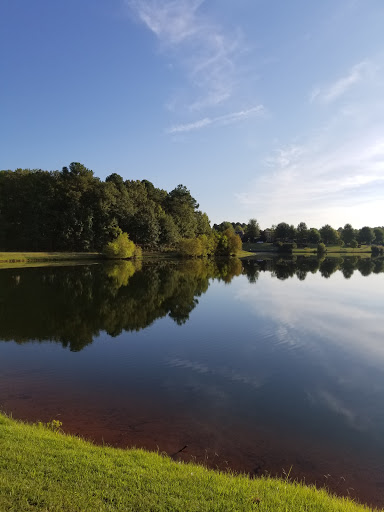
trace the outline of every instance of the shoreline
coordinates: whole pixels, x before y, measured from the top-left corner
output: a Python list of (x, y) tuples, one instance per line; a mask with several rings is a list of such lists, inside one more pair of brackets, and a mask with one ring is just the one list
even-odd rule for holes
[(366, 512), (375, 510), (367, 506), (358, 504), (348, 499), (334, 496), (324, 490), (290, 481), (289, 475), (284, 479), (271, 478), (267, 476), (252, 478), (227, 472), (211, 470), (201, 465), (176, 461), (174, 457), (138, 449), (121, 449), (103, 445), (98, 446), (81, 438), (61, 433), (60, 424), (53, 421), (45, 425), (27, 424), (10, 418), (0, 413), (0, 444), (2, 452), (0, 463), (0, 508), (12, 507), (16, 510), (43, 510), (77, 511), (84, 510), (108, 510), (163, 511), (167, 510), (210, 511), (248, 511), (257, 510), (282, 512), (286, 510), (305, 511), (311, 510), (315, 511)]

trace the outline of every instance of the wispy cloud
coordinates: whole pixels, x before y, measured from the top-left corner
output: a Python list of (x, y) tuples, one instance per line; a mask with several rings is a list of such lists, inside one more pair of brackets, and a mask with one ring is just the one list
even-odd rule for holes
[(127, 4), (134, 10), (142, 22), (160, 39), (167, 45), (172, 45), (179, 44), (184, 41), (197, 35), (201, 32), (202, 27), (200, 27), (197, 18), (196, 12), (204, 0), (127, 0)]
[(247, 192), (237, 194), (238, 201), (247, 209), (257, 208), (262, 213), (259, 217), (261, 220), (262, 215), (277, 222), (284, 221), (296, 223), (303, 220), (318, 228), (327, 223), (335, 224), (336, 228), (350, 221), (358, 228), (365, 224), (376, 225), (379, 221), (377, 214), (384, 190), (384, 133), (371, 132), (358, 140), (354, 138), (339, 146), (333, 145), (324, 140), (309, 143), (300, 147), (282, 149), (277, 152), (276, 159), (268, 158), (269, 171), (257, 179)]
[(163, 51), (173, 59), (176, 64), (186, 72), (188, 89), (193, 91), (193, 96), (188, 99), (188, 110), (192, 111), (219, 105), (231, 97), (236, 81), (237, 71), (237, 58), (241, 51), (241, 34), (236, 31), (230, 32), (212, 21), (199, 10), (205, 0), (125, 0), (127, 4), (145, 26), (156, 35)]
[(361, 81), (373, 70), (371, 65), (368, 61), (364, 61), (357, 64), (351, 68), (347, 75), (343, 76), (327, 86), (315, 88), (310, 95), (310, 102), (318, 101), (325, 103), (330, 103), (340, 98), (341, 97), (356, 84)]
[(330, 102), (340, 98), (350, 87), (355, 86), (354, 95), (345, 95), (341, 103), (334, 103), (325, 113), (330, 117), (324, 119), (323, 108), (320, 114), (321, 122), (306, 135), (306, 120), (304, 120), (303, 135), (294, 137), (292, 143), (276, 145), (275, 150), (255, 165), (259, 173), (252, 183), (248, 183), (245, 191), (237, 193), (236, 197), (248, 217), (256, 215), (261, 223), (265, 219), (270, 224), (284, 221), (296, 224), (302, 220), (317, 228), (328, 222), (337, 228), (350, 221), (355, 227), (380, 224), (380, 220), (377, 216), (384, 192), (384, 103), (382, 96), (384, 71), (372, 60), (355, 65), (348, 75), (319, 92), (317, 101)]
[(256, 114), (260, 114), (263, 110), (263, 105), (258, 105), (249, 109), (218, 116), (213, 118), (207, 117), (196, 121), (191, 123), (176, 125), (167, 130), (167, 133), (172, 134), (187, 132), (200, 129), (208, 126), (217, 125), (226, 125), (238, 122), (244, 120), (248, 119)]

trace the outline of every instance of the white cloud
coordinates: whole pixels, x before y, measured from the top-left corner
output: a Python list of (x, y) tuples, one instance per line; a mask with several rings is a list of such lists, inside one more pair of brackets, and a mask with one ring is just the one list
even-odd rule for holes
[(192, 131), (213, 125), (226, 125), (245, 120), (263, 111), (263, 105), (259, 105), (248, 109), (212, 118), (207, 117), (191, 123), (183, 124), (174, 126), (167, 130), (167, 133), (172, 134)]
[(200, 33), (201, 29), (196, 18), (196, 11), (205, 0), (128, 0), (128, 4), (136, 13), (141, 21), (161, 40), (169, 45), (177, 44)]
[[(193, 91), (193, 96), (187, 99), (188, 111), (196, 111), (208, 107), (217, 106), (230, 98), (233, 92), (238, 75), (237, 58), (242, 50), (241, 43), (241, 36), (239, 32), (230, 33), (208, 19), (209, 18), (198, 10), (205, 0), (126, 0), (127, 4), (140, 20), (150, 30), (156, 35), (165, 53), (171, 56), (187, 75), (188, 97)], [(174, 98), (169, 103), (174, 105), (178, 101)]]
[(375, 70), (370, 63), (366, 61), (363, 61), (352, 67), (348, 74), (342, 77), (325, 87), (315, 87), (310, 96), (310, 102), (318, 101), (325, 103), (330, 103), (342, 97), (353, 86), (363, 80)]
[[(318, 92), (317, 99), (323, 101), (332, 101), (339, 97), (355, 84), (359, 83), (352, 97), (345, 98), (340, 107), (335, 102), (330, 110), (311, 113), (316, 123), (316, 114), (322, 119), (317, 128), (312, 128), (310, 135), (294, 136), (291, 143), (277, 145), (274, 151), (261, 162), (254, 164), (259, 173), (252, 183), (246, 183), (246, 190), (235, 194), (247, 217), (256, 216), (263, 225), (284, 221), (296, 224), (302, 220), (317, 228), (328, 222), (336, 228), (350, 221), (356, 228), (366, 225), (380, 225), (381, 221), (378, 213), (384, 192), (384, 102), (382, 98), (384, 72), (372, 61), (355, 65), (348, 76)], [(307, 118), (303, 117), (303, 134), (307, 127)], [(324, 120), (324, 114), (331, 117)]]
[(384, 190), (384, 130), (380, 133), (373, 130), (362, 136), (337, 144), (337, 139), (331, 143), (328, 139), (312, 141), (306, 145), (278, 149), (274, 158), (270, 157), (267, 162), (271, 171), (266, 173), (256, 180), (247, 192), (237, 194), (237, 198), (243, 206), (254, 211), (255, 206), (272, 223), (283, 221), (296, 223), (302, 220), (316, 227), (329, 223), (338, 227), (350, 221), (358, 228), (365, 224), (372, 225), (380, 224), (377, 207), (381, 203)]

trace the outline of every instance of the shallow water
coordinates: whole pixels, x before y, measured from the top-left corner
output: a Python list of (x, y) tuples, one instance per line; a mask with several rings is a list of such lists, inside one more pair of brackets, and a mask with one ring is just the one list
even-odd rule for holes
[(0, 270), (0, 407), (15, 417), (34, 421), (60, 419), (65, 430), (118, 446), (140, 446), (165, 452), (179, 460), (196, 460), (213, 467), (233, 469), (259, 475), (265, 472), (302, 479), (375, 505), (384, 505), (384, 277), (382, 261), (329, 259), (322, 262), (307, 259), (302, 261), (247, 261), (216, 265), (199, 262), (147, 264), (140, 268), (132, 264)]

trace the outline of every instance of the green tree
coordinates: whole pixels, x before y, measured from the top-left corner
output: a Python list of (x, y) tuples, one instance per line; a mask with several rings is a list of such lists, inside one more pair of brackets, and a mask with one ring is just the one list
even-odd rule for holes
[(175, 247), (180, 239), (180, 235), (176, 225), (173, 219), (173, 217), (163, 212), (159, 219), (160, 231), (160, 236), (159, 241), (161, 245), (169, 247)]
[(310, 243), (315, 244), (319, 243), (321, 239), (321, 237), (320, 233), (317, 229), (313, 228), (310, 228), (308, 235), (308, 239)]
[(242, 246), (242, 242), (239, 236), (234, 233), (234, 231), (229, 228), (223, 232), (220, 239), (220, 243), (218, 245), (218, 250), (220, 255), (227, 256), (235, 255), (241, 250)]
[(247, 226), (246, 230), (246, 234), (249, 238), (251, 242), (256, 241), (254, 240), (260, 236), (260, 227), (258, 222), (255, 218), (251, 218), (248, 223)]
[(182, 256), (191, 257), (198, 257), (203, 255), (203, 248), (200, 238), (185, 238), (179, 241), (179, 251)]
[(320, 242), (317, 246), (317, 252), (318, 256), (323, 256), (326, 252), (326, 247), (324, 243)]
[(195, 213), (199, 206), (195, 199), (191, 195), (189, 190), (184, 185), (179, 185), (169, 193), (164, 202), (166, 212), (172, 215), (181, 237), (184, 238), (190, 238), (196, 235), (198, 224)]
[(358, 239), (360, 243), (371, 244), (375, 238), (375, 234), (372, 228), (368, 227), (369, 226), (365, 226), (359, 230)]
[(198, 237), (201, 243), (202, 247), (202, 256), (205, 257), (209, 257), (214, 256), (217, 246), (217, 240), (214, 234), (207, 235), (203, 234)]
[(213, 229), (218, 232), (223, 232), (228, 229), (235, 231), (233, 226), (231, 222), (227, 221), (223, 221), (222, 223), (218, 224), (214, 224)]
[(286, 223), (285, 222), (281, 222), (276, 226), (275, 230), (275, 234), (276, 238), (281, 240), (283, 241), (287, 240), (290, 236), (291, 230), (290, 231), (290, 226)]
[(329, 224), (325, 224), (320, 230), (320, 233), (323, 244), (324, 242), (326, 245), (333, 244), (337, 244), (338, 242), (339, 236), (337, 231), (332, 228)]
[(297, 231), (294, 225), (290, 225), (289, 228), (289, 234), (288, 236), (290, 240), (292, 240), (296, 239), (297, 235)]
[(352, 224), (345, 224), (344, 228), (342, 228), (341, 235), (341, 237), (345, 244), (350, 244), (353, 239), (355, 239), (355, 231), (351, 225)]
[(243, 226), (239, 223), (238, 222), (235, 226), (235, 233), (240, 235), (240, 236), (244, 235), (244, 230)]
[(309, 231), (305, 222), (300, 222), (297, 227), (297, 238), (298, 242), (303, 243), (306, 241), (307, 241), (308, 237)]
[(207, 214), (200, 211), (196, 211), (195, 213), (196, 223), (197, 221), (196, 233), (199, 235), (210, 235), (212, 230), (211, 230), (209, 218)]
[(383, 245), (384, 243), (384, 229), (382, 228), (376, 227), (378, 228), (374, 228), (374, 234), (375, 236), (374, 243), (379, 245)]

